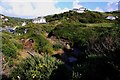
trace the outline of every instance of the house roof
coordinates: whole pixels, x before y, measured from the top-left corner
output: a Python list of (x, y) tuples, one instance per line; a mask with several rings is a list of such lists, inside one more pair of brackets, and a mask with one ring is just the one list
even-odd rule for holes
[(35, 18), (32, 20), (37, 20), (46, 19), (43, 17), (37, 17), (39, 18)]
[(83, 11), (87, 9), (83, 7), (82, 7), (78, 8), (73, 8), (73, 11)]
[(107, 16), (106, 20), (107, 19), (111, 19), (112, 20), (117, 19), (113, 16)]

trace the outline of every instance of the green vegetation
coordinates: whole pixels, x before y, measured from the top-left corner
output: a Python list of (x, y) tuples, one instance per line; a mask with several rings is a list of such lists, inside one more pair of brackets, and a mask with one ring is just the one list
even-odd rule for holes
[[(52, 53), (52, 46), (45, 38), (41, 30), (41, 27), (40, 30), (38, 26), (38, 28), (31, 25), (32, 26), (26, 27), (28, 26), (24, 27), (21, 27), (16, 29), (16, 34), (20, 33), (21, 34), (20, 38), (23, 38), (28, 39), (29, 38), (34, 40), (35, 42), (35, 47), (34, 47), (36, 52), (40, 52), (47, 53), (45, 52), (53, 54)], [(25, 35), (24, 30), (27, 29), (28, 30), (26, 34)]]
[(15, 69), (14, 68), (10, 76), (11, 79), (14, 80), (18, 79), (17, 75), (18, 76), (20, 77), (20, 79), (24, 80), (22, 79), (29, 80), (35, 80), (33, 79), (38, 80), (49, 80), (51, 76), (52, 76), (56, 75), (52, 72), (57, 69), (58, 69), (58, 66), (63, 64), (63, 63), (55, 58), (45, 55), (46, 56), (36, 57), (32, 57), (28, 58), (22, 62), (18, 65), (17, 66)]
[(64, 47), (64, 46), (60, 44), (56, 44), (54, 45), (53, 46), (54, 50), (63, 49)]
[[(46, 16), (47, 22), (49, 23), (45, 24), (35, 24), (31, 23), (31, 19), (26, 19), (14, 18), (8, 17), (10, 21), (8, 23), (2, 24), (2, 27), (6, 25), (12, 25), (13, 27), (18, 26), (16, 29), (14, 34), (10, 33), (11, 32), (4, 31), (0, 33), (2, 38), (2, 48), (3, 58), (5, 58), (3, 65), (4, 69), (9, 71), (5, 71), (9, 73), (9, 75), (5, 74), (3, 74), (9, 76), (6, 80), (15, 80), (19, 79), (24, 80), (120, 80), (120, 53), (119, 55), (120, 49), (120, 35), (119, 18), (115, 20), (107, 20), (106, 18), (108, 15), (119, 16), (118, 12), (108, 12), (104, 13), (89, 11), (84, 12), (86, 13), (78, 13), (71, 11), (67, 12), (64, 12), (64, 13)], [(32, 48), (28, 49), (24, 48), (26, 46), (27, 40), (30, 40), (29, 39), (33, 40)], [(22, 26), (20, 25), (26, 20), (27, 24), (28, 25)], [(73, 61), (70, 60), (71, 57), (74, 58)], [(6, 68), (6, 66), (10, 66), (7, 69)], [(22, 40), (23, 38), (23, 43), (21, 42)], [(26, 34), (25, 30), (27, 30)], [(27, 44), (28, 46), (30, 43)]]
[(97, 23), (95, 24), (86, 24), (86, 26), (91, 27), (112, 27), (116, 25), (113, 23)]
[(21, 49), (22, 47), (22, 45), (15, 40), (12, 36), (12, 35), (5, 33), (1, 33), (2, 41), (2, 50), (3, 54), (7, 57), (14, 57), (15, 58), (16, 57), (18, 52), (17, 53), (18, 49)]
[[(87, 23), (109, 23), (114, 22), (116, 21), (106, 20), (106, 18), (109, 14), (104, 15), (106, 14), (104, 13), (90, 11), (86, 11), (86, 12), (81, 14), (81, 13), (74, 12), (72, 11), (68, 11), (70, 12), (65, 12), (60, 14), (56, 14), (52, 16), (48, 16), (46, 17), (49, 22), (59, 20), (65, 20), (69, 22), (73, 22), (74, 20), (74, 22)], [(110, 14), (113, 15), (115, 14)], [(116, 13), (115, 15), (117, 15)]]

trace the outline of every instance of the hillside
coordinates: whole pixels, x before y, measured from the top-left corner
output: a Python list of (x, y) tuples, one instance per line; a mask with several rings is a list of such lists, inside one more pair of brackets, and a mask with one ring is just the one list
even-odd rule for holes
[[(119, 18), (115, 20), (109, 20), (105, 18), (108, 16), (119, 16), (117, 12), (103, 13), (91, 11), (87, 11), (84, 13), (79, 13), (71, 11), (67, 12), (64, 12), (64, 13), (45, 16), (47, 23), (45, 24), (34, 24), (31, 19), (25, 19), (10, 17), (4, 16), (9, 19), (8, 20), (8, 21), (2, 24), (2, 27), (6, 25), (11, 26), (13, 27), (18, 26), (13, 32), (10, 32), (6, 30), (3, 30), (0, 34), (2, 38), (2, 50), (3, 70), (2, 77), (3, 75), (3, 80), (19, 80), (17, 79), (26, 80), (119, 80), (120, 78), (120, 53), (119, 55), (120, 49), (120, 36)], [(21, 25), (24, 21), (28, 24), (22, 26)]]
[(79, 13), (71, 11), (67, 12), (66, 12), (59, 14), (58, 14), (47, 16), (46, 17), (49, 22), (57, 20), (65, 20), (78, 22), (85, 23), (98, 23), (107, 22), (111, 22), (108, 20), (106, 20), (106, 17), (110, 15), (112, 16), (116, 16), (119, 14), (116, 12), (109, 12), (103, 13), (91, 11), (87, 11), (84, 13)]
[(25, 19), (14, 17), (4, 16), (6, 15), (0, 14), (1, 15), (5, 17), (2, 19), (7, 19), (9, 20), (4, 23), (2, 23), (3, 28), (5, 26), (12, 26), (10, 27), (18, 26), (22, 26), (20, 25), (24, 22), (31, 22), (31, 19)]

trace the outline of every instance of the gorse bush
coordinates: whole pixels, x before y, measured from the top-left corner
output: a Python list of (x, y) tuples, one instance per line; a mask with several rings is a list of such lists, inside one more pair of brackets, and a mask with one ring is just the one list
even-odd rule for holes
[[(13, 67), (15, 64), (14, 62), (16, 62), (12, 59), (16, 59), (19, 57), (17, 57), (20, 49), (21, 51), (22, 48), (22, 44), (21, 44), (14, 38), (12, 34), (4, 32), (2, 33), (0, 34), (2, 34), (1, 38), (2, 40), (2, 44), (1, 43), (0, 45), (3, 45), (0, 47), (2, 47), (2, 51), (3, 55), (2, 53), (3, 57), (3, 68), (7, 69), (6, 68), (6, 67), (9, 68)], [(6, 66), (6, 64), (7, 64), (7, 65)]]
[(9, 46), (5, 44), (2, 46), (2, 50), (3, 54), (4, 54), (8, 57), (16, 57), (17, 53), (16, 52), (16, 48), (12, 47), (13, 46)]
[(55, 71), (54, 70), (58, 69), (58, 66), (63, 64), (62, 62), (50, 56), (44, 55), (46, 56), (38, 57), (30, 57), (26, 59), (16, 66), (17, 67), (13, 69), (11, 73), (10, 78), (14, 80), (18, 79), (18, 75), (20, 78), (20, 79), (25, 80), (48, 80), (51, 78), (49, 77), (55, 74), (51, 72)]
[[(3, 33), (2, 36), (2, 53), (7, 57), (17, 58), (16, 57), (18, 52), (17, 51), (22, 48), (22, 45), (15, 40), (12, 36), (5, 33)], [(9, 38), (9, 39), (8, 40), (8, 38)]]
[(29, 35), (29, 37), (35, 41), (35, 50), (40, 53), (42, 52), (45, 53), (52, 53), (50, 54), (54, 53), (51, 51), (53, 50), (52, 46), (48, 41), (48, 39), (47, 41), (43, 35), (30, 34), (32, 35)]
[(54, 50), (63, 49), (63, 45), (61, 44), (55, 44), (54, 46), (53, 44), (53, 48)]
[[(54, 53), (51, 51), (53, 51), (52, 46), (45, 38), (45, 37), (42, 32), (40, 27), (40, 29), (37, 29), (36, 26), (38, 25), (34, 26), (31, 25), (31, 27), (21, 27), (16, 30), (17, 33), (21, 33), (22, 34), (21, 38), (24, 38), (29, 39), (29, 38), (34, 40), (35, 44), (34, 49), (35, 51), (41, 53), (41, 52), (46, 53), (52, 53), (50, 54)], [(24, 30), (27, 29), (27, 33), (25, 35)]]

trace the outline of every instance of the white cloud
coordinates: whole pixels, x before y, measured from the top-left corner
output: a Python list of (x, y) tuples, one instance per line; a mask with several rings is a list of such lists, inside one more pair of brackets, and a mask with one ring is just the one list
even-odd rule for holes
[[(118, 2), (120, 0), (77, 0), (80, 2)], [(64, 1), (65, 1), (66, 0), (64, 0)]]
[(73, 0), (73, 8), (78, 8), (83, 7), (80, 3), (80, 1), (78, 0)]
[(103, 0), (106, 2), (119, 2), (119, 0)]
[(57, 2), (57, 0), (2, 0), (2, 2)]
[(1, 5), (0, 7), (0, 12), (1, 14), (4, 10), (4, 9)]
[[(44, 0), (33, 0), (35, 1), (31, 0), (8, 0), (10, 1), (6, 0), (1, 1), (7, 6), (9, 6), (9, 8), (5, 9), (7, 8), (3, 7), (5, 8), (1, 7), (3, 8), (0, 7), (0, 11), (4, 12), (4, 13), (13, 15), (18, 17), (25, 16), (29, 16), (33, 17), (42, 16), (53, 14), (55, 14), (67, 11), (70, 10), (68, 8), (60, 9), (62, 8), (58, 8), (54, 5), (58, 2), (54, 0), (48, 0), (50, 1)], [(6, 9), (6, 11), (4, 10)]]
[(106, 10), (110, 12), (111, 11), (119, 10), (118, 9), (118, 2), (108, 2), (106, 9)]
[(101, 12), (105, 12), (103, 10), (98, 7), (95, 7), (97, 8), (93, 11)]

